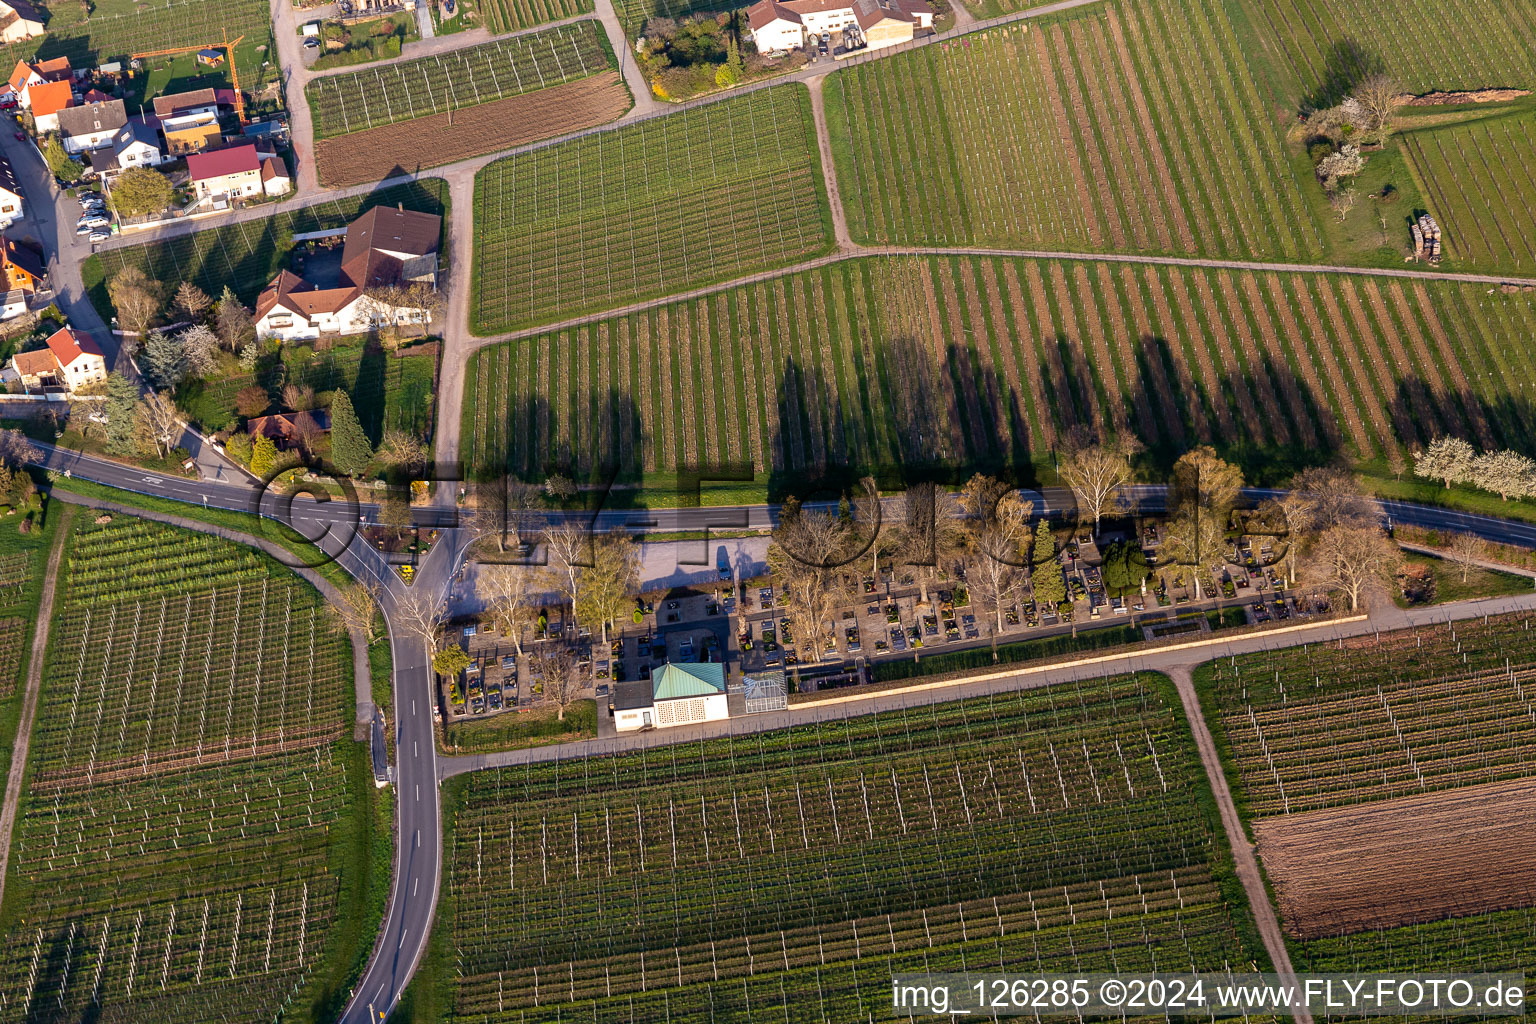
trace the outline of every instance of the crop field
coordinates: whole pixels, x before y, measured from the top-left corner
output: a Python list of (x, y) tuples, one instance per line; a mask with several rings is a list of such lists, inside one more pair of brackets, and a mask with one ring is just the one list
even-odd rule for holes
[(1010, 24), (839, 71), (826, 83), (827, 115), (849, 226), (855, 239), (873, 243), (1043, 247), (1298, 259), (1320, 254), (1323, 241), (1285, 152), (1279, 132), (1244, 61), (1234, 26), (1223, 6), (1177, 0), (1153, 5), (1121, 2), (1045, 22)]
[(316, 146), (317, 169), (322, 182), (335, 185), (357, 184), (396, 176), (400, 170), (436, 166), (615, 121), (633, 105), (617, 71), (605, 71), (578, 80), (461, 109), (317, 141)]
[[(75, 68), (89, 67), (112, 60), (126, 59), (130, 54), (221, 42), (226, 32), (230, 40), (245, 34), (247, 43), (270, 44), (271, 26), (269, 5), (261, 0), (160, 0), (147, 4), (123, 0), (99, 0), (91, 5), (89, 19), (82, 17), (82, 5), (61, 0), (36, 5), (47, 9), (46, 35), (0, 48), (0, 63), (9, 69), (15, 62), (39, 54), (44, 57), (69, 56)], [(255, 79), (260, 71), (254, 50), (242, 45), (238, 53), (242, 82)]]
[(1445, 233), (1444, 246), (1457, 265), (1476, 270), (1511, 269), (1529, 274), (1536, 265), (1536, 211), (1531, 199), (1536, 190), (1536, 120), (1530, 115), (1489, 119), (1405, 134), (1400, 141), (1423, 188), (1430, 208)]
[(833, 465), (902, 473), (915, 467), (944, 469), (963, 479), (974, 467), (1044, 465), (1066, 431), (1079, 422), (1137, 435), (1154, 451), (1181, 452), (1197, 441), (1216, 443), (1250, 466), (1252, 479), (1336, 452), (1359, 459), (1448, 430), (1524, 448), (1536, 442), (1526, 388), (1536, 365), (1536, 309), (1529, 294), (1488, 294), (1485, 286), (1388, 282), (1365, 278), (987, 258), (875, 257), (849, 261), (581, 327), (482, 349), (469, 364), (463, 431), (469, 459), (481, 471), (539, 477), (549, 452), (567, 452), (581, 476), (617, 469), (623, 480), (658, 479), (692, 466), (750, 463), (759, 480)]
[(1314, 937), (1435, 920), (1445, 917), (1525, 906), (1536, 899), (1531, 880), (1536, 872), (1536, 777), (1266, 818), (1253, 824), (1255, 838), (1288, 930), (1294, 935)]
[(5, 944), (0, 966), (0, 1020), (200, 1021), (219, 1018), (233, 1004), (270, 1019), (330, 956), (356, 953), (338, 949), (334, 920), (351, 879), (342, 860), (351, 817), (366, 807), (367, 779), (350, 737), (352, 699), (349, 650), (315, 591), (261, 555), (215, 538), (124, 517), (99, 525), (77, 516), (32, 742), (27, 789), (14, 840), (4, 913)]
[(480, 7), (491, 33), (497, 35), (528, 28), (548, 22), (557, 21), (594, 12), (594, 0), (480, 0)]
[(478, 173), (475, 183), (473, 331), (482, 335), (518, 329), (782, 266), (827, 250), (832, 239), (807, 91), (793, 85), (763, 90), (616, 129), (601, 131), (496, 161)]
[(1536, 630), (1530, 617), (1511, 617), (1404, 631), (1329, 645), (1310, 645), (1203, 665), (1197, 678), (1231, 754), (1250, 815), (1260, 818), (1536, 776)]
[(81, 269), (92, 301), (104, 319), (113, 315), (105, 284), (122, 268), (133, 263), (166, 286), (167, 294), (173, 293), (181, 282), (189, 280), (216, 299), (227, 284), (234, 288), (241, 301), (249, 306), (280, 269), (286, 268), (293, 246), (293, 234), (343, 227), (372, 206), (402, 203), (408, 208), (438, 214), (446, 213), (447, 186), (440, 178), (424, 180), (377, 190), (362, 196), (330, 200), (258, 220), (247, 221), (163, 240), (101, 251), (88, 259)]
[(600, 39), (596, 21), (585, 20), (543, 31), (347, 73), (316, 78), (305, 88), (318, 140), (446, 112), (553, 87), (611, 69), (614, 62)]
[(639, 36), (646, 21), (652, 18), (669, 18), (681, 20), (695, 13), (726, 11), (733, 9), (733, 4), (727, 0), (614, 0), (614, 6), (627, 38), (634, 39)]
[(1413, 93), (1504, 87), (1530, 87), (1536, 80), (1536, 51), (1528, 43), (1536, 29), (1536, 3), (1526, 0), (1497, 3), (1487, 0), (1409, 0), (1402, 4), (1382, 0), (1262, 0), (1249, 8), (1255, 33), (1266, 39), (1255, 52), (1276, 53), (1277, 75), (1287, 104), (1328, 107), (1340, 101), (1358, 80), (1375, 69), (1385, 69)]
[(1252, 940), (1245, 906), (1223, 898), (1228, 853), (1200, 801), (1189, 798), (1205, 784), (1175, 698), (1162, 677), (1140, 676), (819, 723), (770, 733), (474, 774), (452, 784), (437, 956), (456, 964), (449, 996), (455, 1019), (701, 1022), (728, 1019), (864, 1021), (888, 1008), (890, 972), (972, 966), (1132, 970), (1156, 962), (1209, 966), (1265, 959)]
[[(0, 531), (0, 721), (14, 722), (20, 703), (21, 681), (30, 659), (30, 649), (37, 617), (46, 561), (56, 531), (53, 527), (61, 507), (55, 505), (49, 510), (43, 526), (22, 535), (17, 528), (18, 515), (2, 520), (8, 525)], [(12, 749), (11, 724), (0, 731), (0, 777), (8, 770)]]

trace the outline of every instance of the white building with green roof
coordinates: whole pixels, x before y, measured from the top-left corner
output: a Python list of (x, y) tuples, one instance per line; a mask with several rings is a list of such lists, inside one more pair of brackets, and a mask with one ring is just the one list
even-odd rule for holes
[(692, 724), (729, 718), (724, 666), (716, 663), (692, 664), (668, 663), (657, 670), (649, 682), (640, 681), (621, 683), (615, 689), (613, 704), (615, 727), (619, 733)]

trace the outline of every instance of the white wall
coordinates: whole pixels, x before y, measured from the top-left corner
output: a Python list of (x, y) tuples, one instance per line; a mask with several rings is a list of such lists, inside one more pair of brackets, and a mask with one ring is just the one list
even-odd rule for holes
[(794, 49), (803, 45), (803, 33), (800, 25), (780, 19), (773, 22), (753, 32), (753, 39), (759, 53), (764, 53)]

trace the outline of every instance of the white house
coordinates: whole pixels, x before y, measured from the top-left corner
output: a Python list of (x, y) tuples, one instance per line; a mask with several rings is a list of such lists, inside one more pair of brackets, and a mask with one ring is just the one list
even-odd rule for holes
[(57, 118), (64, 148), (72, 156), (110, 146), (128, 121), (124, 103), (120, 98), (69, 107), (58, 111)]
[(262, 158), (261, 173), (263, 189), (267, 196), (280, 196), (288, 193), (292, 187), (291, 179), (284, 162), (280, 157), (272, 156)]
[(764, 54), (783, 52), (798, 48), (804, 44), (805, 28), (800, 15), (776, 0), (764, 0), (748, 8), (748, 22), (751, 36), (759, 52)]
[(113, 142), (113, 153), (119, 169), (127, 169), (133, 167), (155, 167), (167, 160), (160, 146), (157, 132), (142, 120), (135, 118), (130, 120), (117, 134)]
[(245, 144), (224, 149), (193, 153), (185, 158), (195, 197), (199, 199), (214, 197), (233, 199), (263, 195), (259, 157), (253, 144)]
[(357, 334), (367, 332), (369, 325), (367, 308), (370, 304), (359, 289), (350, 285), (323, 289), (284, 269), (260, 294), (255, 307), (256, 331), (260, 338), (276, 338), (286, 341), (312, 340), (323, 334)]
[(44, 34), (45, 26), (42, 12), (24, 0), (0, 1), (0, 44), (9, 45)]
[(8, 227), (23, 216), (24, 208), (21, 188), (9, 160), (0, 154), (0, 228)]
[(729, 715), (724, 666), (718, 663), (692, 664), (668, 663), (654, 673), (652, 680), (620, 683), (614, 689), (613, 708), (616, 731), (622, 732), (671, 727), (727, 719)]

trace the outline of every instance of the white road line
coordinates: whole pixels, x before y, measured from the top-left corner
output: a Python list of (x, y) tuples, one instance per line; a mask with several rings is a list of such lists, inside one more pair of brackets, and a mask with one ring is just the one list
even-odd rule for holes
[(413, 879), (412, 892), (413, 899), (416, 895), (419, 882), (419, 875)]
[(420, 846), (420, 832), (418, 828), (414, 833), (415, 839), (415, 845), (418, 849)]
[(405, 940), (406, 935), (408, 932), (408, 928), (403, 928), (397, 949), (403, 948), (403, 944)]

